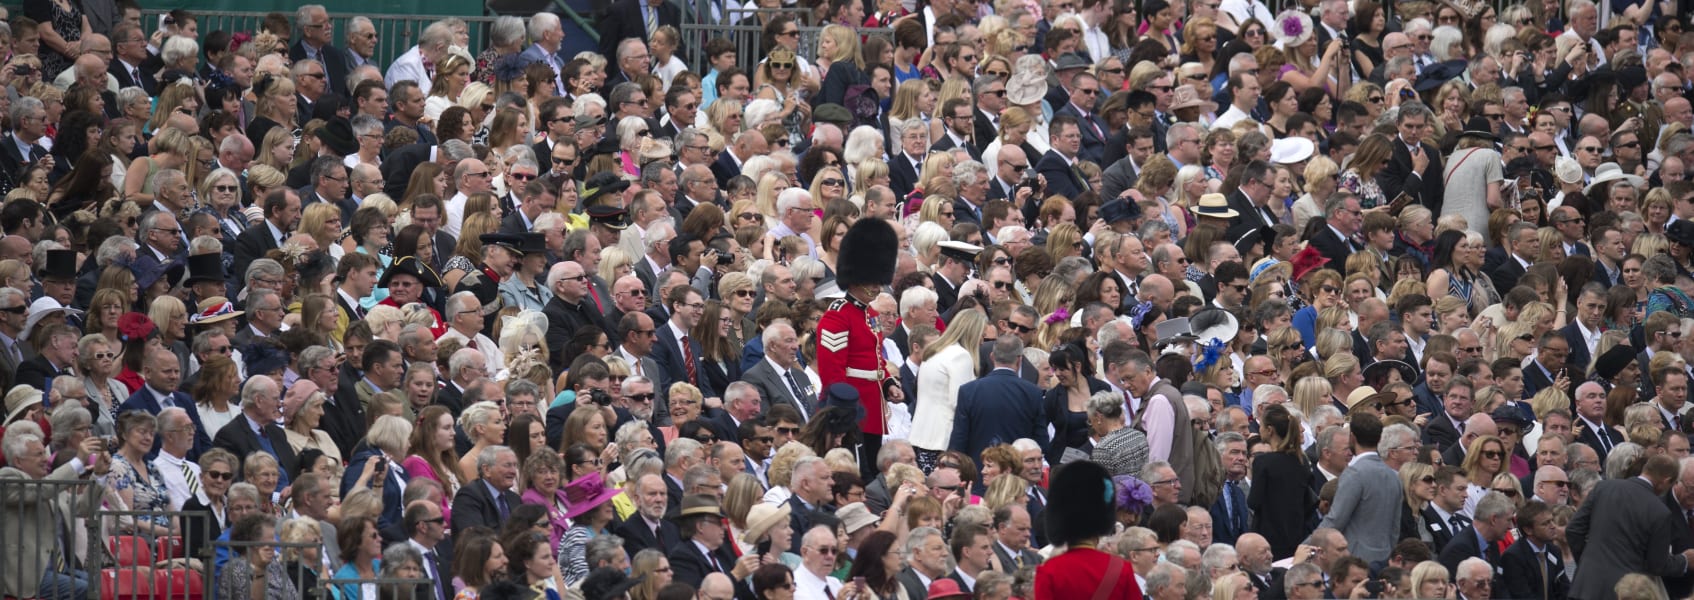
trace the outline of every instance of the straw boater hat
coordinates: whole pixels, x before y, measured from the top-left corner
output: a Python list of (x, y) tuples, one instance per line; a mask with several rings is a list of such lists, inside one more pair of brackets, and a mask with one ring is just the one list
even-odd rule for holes
[(1226, 195), (1215, 193), (1208, 193), (1201, 196), (1194, 211), (1199, 216), (1223, 219), (1235, 218), (1240, 214), (1229, 207)]

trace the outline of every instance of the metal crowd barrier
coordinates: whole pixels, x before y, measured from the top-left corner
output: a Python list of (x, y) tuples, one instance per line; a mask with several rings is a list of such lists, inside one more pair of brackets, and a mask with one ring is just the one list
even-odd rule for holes
[(375, 586), (377, 598), (385, 600), (434, 600), (436, 596), (433, 587), (435, 581), (425, 578), (379, 578), (370, 579), (330, 579), (322, 581), (325, 591), (321, 598), (323, 600), (364, 600), (364, 596), (354, 597), (347, 597), (331, 594), (328, 590), (345, 585), (354, 585), (358, 586), (369, 585)]
[[(703, 75), (711, 71), (703, 46), (703, 40), (714, 38), (725, 38), (732, 41), (736, 50), (738, 66), (751, 75), (753, 68), (763, 60), (768, 49), (763, 46), (763, 24), (754, 16), (740, 24), (722, 25), (683, 23), (681, 30), (684, 40), (702, 40), (701, 45), (684, 57), (689, 63), (689, 69)], [(814, 56), (817, 42), (824, 27), (801, 25), (799, 29), (801, 56)], [(893, 41), (893, 32), (892, 28), (855, 28), (864, 39), (879, 37)]]
[[(352, 17), (361, 16), (370, 19), (377, 33), (378, 41), (373, 59), (377, 65), (387, 65), (416, 44), (417, 38), (430, 24), (445, 18), (460, 18), (468, 24), (471, 52), (474, 57), (486, 44), (486, 31), (496, 17), (490, 16), (464, 16), (367, 14), (355, 15), (331, 12), (330, 17), (336, 33), (333, 42), (339, 46), (344, 43), (344, 36)], [(251, 33), (260, 30), (268, 12), (207, 11), (195, 13), (199, 31), (204, 32), (219, 30)], [(143, 10), (144, 22), (153, 22), (166, 10)], [(293, 12), (283, 13), (293, 27)], [(283, 40), (285, 44), (292, 44), (294, 40)]]

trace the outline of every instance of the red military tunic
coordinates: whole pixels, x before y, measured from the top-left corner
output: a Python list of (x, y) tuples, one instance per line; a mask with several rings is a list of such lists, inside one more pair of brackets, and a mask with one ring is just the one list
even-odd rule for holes
[(874, 310), (849, 294), (845, 298), (835, 300), (821, 317), (817, 327), (817, 371), (821, 385), (826, 389), (833, 383), (845, 383), (858, 390), (865, 413), (861, 426), (862, 433), (880, 435), (887, 432), (882, 383), (891, 376), (881, 354), (883, 338), (872, 322), (878, 316)]
[[(429, 328), (433, 337), (438, 338), (447, 331), (447, 325), (438, 312), (424, 304), (424, 309), (429, 311), (433, 318), (433, 323)], [(402, 309), (402, 305), (395, 301), (392, 295), (377, 303), (380, 305), (384, 305)]]

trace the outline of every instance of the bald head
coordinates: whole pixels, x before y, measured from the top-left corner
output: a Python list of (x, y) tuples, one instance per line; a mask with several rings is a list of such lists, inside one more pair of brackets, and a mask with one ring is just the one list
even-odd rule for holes
[(1171, 280), (1161, 274), (1154, 274), (1144, 277), (1140, 289), (1139, 299), (1151, 302), (1162, 309), (1168, 309), (1174, 300), (1174, 286)]
[(1475, 437), (1490, 436), (1495, 436), (1498, 432), (1494, 420), (1487, 414), (1478, 413), (1472, 415), (1465, 421), (1467, 434), (1471, 434)]
[(699, 597), (710, 598), (729, 598), (735, 595), (734, 583), (729, 576), (721, 572), (712, 572), (703, 579), (699, 591)]

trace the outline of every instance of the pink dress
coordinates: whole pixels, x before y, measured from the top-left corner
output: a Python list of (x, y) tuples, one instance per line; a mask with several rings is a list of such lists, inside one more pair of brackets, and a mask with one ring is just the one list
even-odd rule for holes
[(417, 455), (411, 455), (400, 462), (408, 476), (425, 478), (440, 483), (445, 492), (443, 496), (441, 505), (444, 522), (451, 523), (451, 501), (459, 487), (458, 477), (449, 471), (445, 480), (438, 475), (425, 459)]

